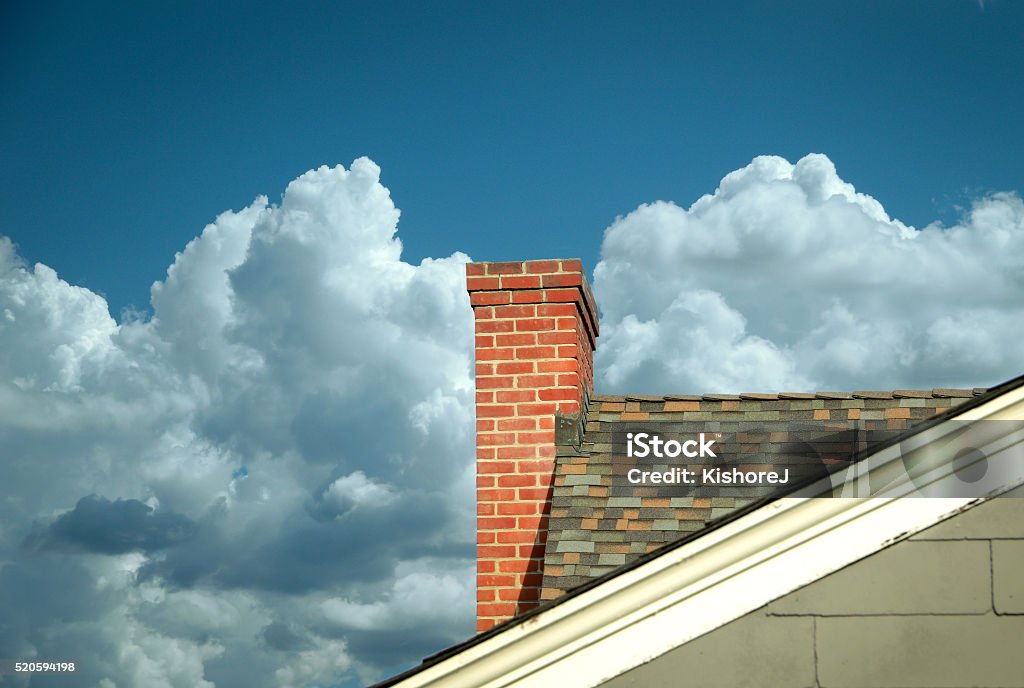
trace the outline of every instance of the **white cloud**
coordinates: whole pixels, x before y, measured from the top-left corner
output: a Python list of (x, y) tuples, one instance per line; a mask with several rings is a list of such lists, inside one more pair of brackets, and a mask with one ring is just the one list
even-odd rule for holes
[(685, 209), (666, 201), (643, 205), (607, 228), (594, 284), (602, 314), (602, 335), (597, 355), (597, 386), (604, 391), (653, 392), (698, 392), (779, 391), (990, 385), (1021, 373), (1024, 363), (1014, 343), (1024, 335), (1024, 203), (1014, 194), (996, 194), (978, 201), (956, 226), (915, 229), (889, 217), (880, 203), (841, 179), (827, 156), (810, 154), (793, 165), (779, 157), (760, 157), (724, 177), (718, 189)]
[[(396, 230), (399, 215), (374, 163), (363, 157), (346, 169), (321, 167), (291, 182), (277, 206), (260, 197), (249, 208), (221, 214), (176, 257), (165, 279), (152, 287), (153, 318), (116, 323), (101, 296), (62, 281), (49, 266), (24, 266), (7, 239), (0, 237), (0, 430), (5, 456), (5, 492), (0, 508), (0, 538), (0, 607), (6, 610), (0, 645), (2, 656), (77, 656), (92, 667), (83, 679), (93, 685), (216, 686), (322, 685), (367, 679), (383, 668), (409, 663), (473, 633), (472, 597), (464, 585), (450, 589), (470, 600), (416, 643), (395, 650), (394, 636), (407, 622), (391, 614), (366, 635), (327, 623), (320, 606), (330, 598), (389, 604), (409, 585), (409, 564), (429, 559), (438, 585), (466, 571), (473, 555), (472, 508), (472, 315), (464, 285), (464, 255), (404, 263)], [(30, 580), (38, 598), (20, 594)]]
[(374, 482), (368, 479), (362, 471), (355, 471), (354, 473), (334, 481), (326, 491), (325, 498), (333, 502), (338, 509), (343, 512), (351, 508), (363, 507), (368, 508), (390, 506), (396, 498), (396, 493), (390, 486)]
[(421, 629), (438, 625), (457, 628), (463, 618), (474, 613), (475, 567), (471, 565), (445, 573), (438, 573), (444, 569), (437, 561), (405, 562), (399, 566), (392, 588), (388, 594), (371, 602), (359, 602), (344, 598), (331, 598), (324, 601), (322, 607), (324, 617), (341, 628), (362, 630)]

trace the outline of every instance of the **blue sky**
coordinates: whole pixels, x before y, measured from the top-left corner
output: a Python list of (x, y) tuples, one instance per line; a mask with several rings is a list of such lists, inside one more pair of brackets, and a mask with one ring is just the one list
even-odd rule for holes
[(464, 281), (465, 261), (582, 257), (602, 313), (594, 385), (603, 393), (720, 393), (990, 386), (1024, 372), (1024, 175), (1022, 164), (1024, 2), (921, 2), (331, 4), (327, 3), (6, 3), (0, 12), (0, 512), (0, 657), (80, 658), (82, 686), (180, 688), (358, 686), (397, 672), (474, 633), (474, 328)]
[(814, 151), (829, 155), (845, 179), (881, 201), (892, 215), (918, 228), (936, 220), (951, 224), (974, 195), (1024, 188), (1020, 159), (1024, 135), (1013, 114), (1024, 111), (1021, 87), (1024, 8), (1019, 3), (954, 1), (927, 3), (507, 3), (357, 3), (278, 5), (269, 3), (5, 4), (0, 66), (4, 89), (0, 230), (14, 239), (26, 260), (45, 262), (69, 280), (107, 295), (115, 317), (125, 305), (148, 308), (148, 287), (162, 276), (172, 254), (224, 209), (242, 207), (263, 193), (276, 202), (285, 183), (307, 169), (368, 155), (378, 163), (402, 213), (401, 232), (409, 260), (463, 250), (479, 260), (578, 255), (593, 270), (605, 226), (640, 203), (664, 198), (688, 206), (727, 173), (766, 153), (794, 160)]

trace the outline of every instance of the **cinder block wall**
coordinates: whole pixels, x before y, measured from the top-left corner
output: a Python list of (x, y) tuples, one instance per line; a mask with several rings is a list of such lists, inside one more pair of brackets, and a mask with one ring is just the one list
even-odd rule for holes
[(506, 619), (539, 605), (544, 552), (550, 508), (555, 452), (555, 414), (578, 415), (584, 410), (592, 390), (594, 348), (598, 331), (597, 310), (579, 259), (467, 264), (467, 285), (476, 322), (477, 520), (477, 593), (478, 631), (486, 630)]
[(763, 685), (779, 687), (866, 688), (984, 687), (1024, 687), (1024, 488), (1018, 488), (1009, 495), (995, 498), (934, 526), (913, 537), (851, 565), (604, 684), (605, 688), (635, 688), (660, 685), (713, 687)]

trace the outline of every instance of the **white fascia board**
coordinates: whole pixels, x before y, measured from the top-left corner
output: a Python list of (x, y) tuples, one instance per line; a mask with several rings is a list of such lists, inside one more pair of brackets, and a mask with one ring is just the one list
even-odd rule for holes
[[(424, 686), (442, 688), (546, 688), (559, 685), (595, 686), (759, 608), (772, 601), (928, 527), (991, 496), (1024, 482), (1024, 461), (1019, 460), (1024, 444), (1024, 433), (1018, 431), (994, 439), (984, 449), (990, 459), (1005, 457), (1010, 467), (999, 474), (1002, 482), (977, 497), (909, 498), (924, 485), (941, 493), (955, 483), (948, 456), (913, 484), (902, 467), (901, 446), (891, 446), (869, 457), (856, 468), (875, 484), (887, 485), (882, 497), (819, 499), (808, 496), (787, 497), (770, 503), (550, 609), (526, 619), (485, 640), (412, 675), (395, 685), (405, 688)], [(1024, 419), (1024, 387), (1020, 387), (915, 435), (915, 449), (940, 440), (957, 429), (956, 420)], [(846, 473), (822, 481), (804, 495), (840, 492)]]

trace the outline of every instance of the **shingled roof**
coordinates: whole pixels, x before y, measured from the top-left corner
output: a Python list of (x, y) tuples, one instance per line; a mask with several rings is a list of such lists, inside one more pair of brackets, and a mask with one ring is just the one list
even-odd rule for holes
[[(542, 599), (551, 599), (703, 527), (758, 498), (748, 490), (718, 490), (714, 496), (680, 496), (678, 490), (628, 484), (613, 478), (623, 459), (613, 446), (613, 435), (638, 424), (670, 423), (693, 432), (721, 432), (732, 442), (731, 451), (751, 465), (777, 462), (779, 448), (797, 439), (855, 429), (876, 441), (898, 434), (909, 427), (986, 392), (986, 388), (954, 389), (758, 394), (743, 394), (591, 396), (581, 434), (568, 424), (559, 438), (552, 502), (545, 552)], [(847, 461), (858, 447), (850, 447), (824, 459), (825, 463)]]

